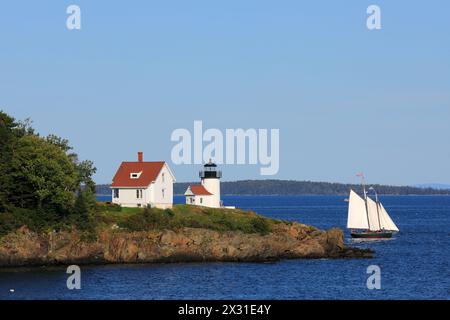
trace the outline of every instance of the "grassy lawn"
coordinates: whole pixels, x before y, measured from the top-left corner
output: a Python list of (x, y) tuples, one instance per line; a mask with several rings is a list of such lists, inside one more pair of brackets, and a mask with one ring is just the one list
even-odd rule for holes
[(99, 220), (103, 225), (108, 226), (115, 224), (120, 228), (132, 231), (141, 231), (157, 229), (170, 229), (175, 230), (182, 227), (203, 228), (221, 231), (240, 231), (246, 233), (252, 233), (267, 234), (271, 232), (271, 228), (274, 223), (280, 223), (276, 220), (262, 217), (251, 211), (244, 211), (237, 209), (222, 209), (208, 208), (186, 205), (176, 205), (171, 209), (164, 210), (153, 208), (121, 208), (117, 206), (109, 205), (100, 203), (97, 215)]

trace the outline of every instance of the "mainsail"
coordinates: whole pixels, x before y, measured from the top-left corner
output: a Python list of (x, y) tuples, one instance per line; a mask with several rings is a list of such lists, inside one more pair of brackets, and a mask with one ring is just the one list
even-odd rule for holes
[(379, 207), (376, 202), (371, 199), (372, 198), (367, 197), (367, 204), (368, 214), (367, 214), (369, 221), (369, 230), (373, 231), (377, 231), (381, 230), (380, 226), (379, 217)]
[(378, 231), (382, 230), (387, 231), (394, 231), (398, 232), (399, 230), (388, 214), (384, 207), (380, 202), (376, 202), (370, 198), (366, 197), (367, 201), (360, 197), (357, 193), (350, 189), (349, 205), (348, 212), (347, 228), (352, 229), (363, 229), (373, 231)]
[(350, 192), (348, 212), (347, 228), (352, 229), (369, 229), (368, 221), (366, 212), (366, 205), (364, 200), (355, 192), (352, 189)]

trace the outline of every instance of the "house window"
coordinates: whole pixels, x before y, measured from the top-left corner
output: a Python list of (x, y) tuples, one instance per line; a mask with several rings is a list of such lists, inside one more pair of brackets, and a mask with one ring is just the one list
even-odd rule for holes
[(119, 198), (119, 189), (113, 189), (113, 197), (115, 198)]
[(166, 197), (165, 196), (165, 189), (162, 189), (162, 198)]
[(141, 176), (142, 170), (141, 172), (135, 173), (130, 173), (130, 178), (133, 179), (137, 179)]
[(204, 203), (203, 202), (203, 198), (200, 198), (200, 204)]
[(137, 189), (139, 190), (136, 190), (136, 198), (138, 199), (142, 199), (143, 195), (143, 193), (141, 189)]
[(162, 174), (162, 183), (166, 182), (165, 181), (165, 176), (163, 172)]

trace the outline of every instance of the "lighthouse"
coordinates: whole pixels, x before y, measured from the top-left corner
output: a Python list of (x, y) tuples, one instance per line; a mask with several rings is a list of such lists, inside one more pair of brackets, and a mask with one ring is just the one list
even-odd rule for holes
[(221, 207), (220, 190), (220, 179), (222, 175), (221, 171), (217, 171), (217, 165), (210, 160), (209, 162), (205, 164), (203, 170), (199, 172), (199, 176), (201, 179), (201, 185), (212, 194), (209, 200), (211, 207)]
[(185, 193), (186, 199), (186, 204), (196, 205), (209, 207), (216, 208), (221, 208), (222, 206), (221, 198), (220, 193), (220, 179), (222, 176), (222, 172), (217, 169), (217, 165), (210, 160), (208, 163), (204, 164), (203, 169), (199, 172), (199, 176), (201, 180), (201, 185), (190, 185), (187, 189)]

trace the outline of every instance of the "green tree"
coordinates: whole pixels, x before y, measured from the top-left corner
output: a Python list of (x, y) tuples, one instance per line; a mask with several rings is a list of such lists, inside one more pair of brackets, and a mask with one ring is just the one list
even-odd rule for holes
[(5, 112), (0, 111), (0, 211), (4, 211), (6, 206), (7, 202), (8, 195), (6, 187), (9, 181), (8, 169), (12, 158), (13, 152), (13, 147), (15, 143), (16, 137), (14, 131), (17, 127), (18, 124), (16, 123), (15, 119), (9, 116)]
[(95, 193), (95, 184), (92, 177), (96, 169), (91, 161), (79, 161), (77, 154), (73, 152), (68, 140), (52, 135), (41, 137), (32, 128), (30, 120), (18, 121), (0, 110), (0, 212), (5, 213), (0, 216), (0, 233), (2, 234), (24, 224), (36, 229), (43, 230), (49, 227), (58, 227), (71, 222), (87, 230), (94, 230), (90, 214), (95, 208), (96, 204)]
[(77, 183), (79, 187), (78, 193), (78, 197), (80, 197), (84, 201), (85, 205), (89, 211), (93, 210), (96, 205), (95, 187), (96, 188), (95, 182), (93, 181), (92, 176), (95, 174), (96, 170), (92, 161), (86, 160), (81, 162), (76, 162), (76, 168), (78, 175), (78, 179)]
[(24, 208), (53, 209), (61, 213), (65, 212), (74, 205), (75, 197), (75, 192), (77, 189), (78, 173), (74, 165), (61, 148), (35, 135), (26, 135), (18, 139), (16, 148), (14, 152), (14, 156), (10, 162), (10, 179), (8, 187), (9, 202), (18, 207)]

